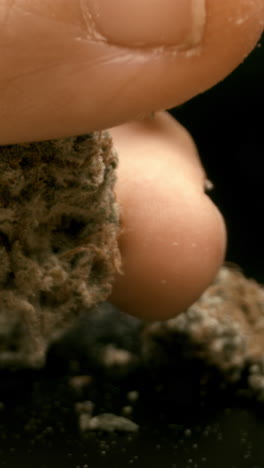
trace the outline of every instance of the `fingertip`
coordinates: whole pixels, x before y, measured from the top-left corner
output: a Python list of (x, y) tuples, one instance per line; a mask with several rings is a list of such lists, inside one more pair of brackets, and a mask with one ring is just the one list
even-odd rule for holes
[(119, 175), (116, 188), (118, 200), (122, 206), (122, 233), (119, 240), (123, 263), (123, 275), (117, 275), (111, 300), (123, 310), (146, 320), (165, 320), (181, 313), (196, 300), (213, 280), (224, 260), (226, 245), (226, 232), (224, 220), (218, 209), (204, 192), (205, 174), (201, 166), (195, 146), (189, 134), (177, 122), (166, 115), (160, 113), (153, 121), (127, 124), (117, 129), (112, 130), (120, 157)]
[[(117, 277), (111, 298), (112, 302), (126, 312), (148, 321), (159, 320), (166, 320), (176, 316), (183, 312), (196, 301), (213, 281), (223, 263), (226, 249), (226, 230), (223, 218), (215, 206), (204, 198), (198, 203), (193, 205), (193, 213), (188, 212), (187, 219), (181, 219), (182, 213), (175, 213), (175, 226), (178, 225), (178, 229), (174, 230), (170, 220), (160, 219), (160, 226), (148, 242), (144, 249), (138, 248), (130, 242), (126, 233), (120, 245), (124, 260), (124, 274)], [(138, 242), (143, 239), (139, 233)], [(182, 207), (184, 211), (186, 207)]]

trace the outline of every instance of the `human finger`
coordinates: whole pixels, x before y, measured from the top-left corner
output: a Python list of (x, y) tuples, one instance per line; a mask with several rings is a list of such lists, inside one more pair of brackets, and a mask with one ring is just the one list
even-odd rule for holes
[(230, 73), (243, 59), (255, 45), (263, 29), (264, 13), (263, 0), (162, 0), (72, 0), (2, 0), (0, 4), (0, 52), (1, 56), (0, 75), (0, 145), (57, 138), (80, 134), (117, 125), (151, 111), (170, 108), (178, 105), (210, 87)]
[(125, 311), (145, 319), (167, 319), (182, 312), (196, 300), (214, 279), (224, 259), (226, 243), (226, 233), (223, 218), (216, 207), (205, 193), (206, 175), (198, 156), (196, 148), (190, 136), (185, 129), (166, 113), (158, 113), (153, 119), (124, 125), (110, 130), (121, 157), (116, 188), (117, 197), (121, 207), (121, 233), (119, 241), (124, 273), (116, 275), (111, 301)]

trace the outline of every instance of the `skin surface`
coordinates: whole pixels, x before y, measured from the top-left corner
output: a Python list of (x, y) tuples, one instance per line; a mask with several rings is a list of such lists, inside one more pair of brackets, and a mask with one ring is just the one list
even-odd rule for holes
[[(176, 6), (176, 0), (155, 0), (155, 9), (150, 10), (150, 2), (144, 1), (134, 4), (140, 9), (133, 18), (140, 18), (141, 27), (128, 23), (126, 28), (119, 28), (120, 0), (101, 0), (113, 15), (96, 15), (89, 0), (0, 0), (0, 145), (59, 138), (86, 133), (95, 130), (116, 127), (112, 131), (121, 159), (116, 190), (122, 212), (122, 232), (120, 236), (120, 246), (123, 257), (123, 275), (117, 276), (112, 300), (127, 311), (149, 319), (167, 318), (181, 312), (196, 299), (213, 279), (222, 262), (225, 250), (226, 234), (222, 217), (203, 191), (205, 175), (200, 165), (195, 146), (186, 132), (168, 116), (159, 113), (154, 121), (136, 120), (152, 112), (175, 107), (219, 82), (237, 66), (255, 46), (263, 30), (264, 20), (264, 0), (206, 0), (206, 20), (198, 41), (191, 41), (187, 47), (178, 47), (186, 32), (179, 32), (184, 18), (179, 8), (175, 18), (175, 38), (171, 12)], [(139, 37), (148, 25), (148, 37)], [(100, 0), (93, 0), (93, 5), (98, 6)], [(126, 21), (132, 21), (133, 15), (128, 15)]]
[(190, 136), (182, 126), (166, 113), (158, 113), (154, 119), (130, 123), (111, 130), (117, 149), (122, 156), (119, 167), (119, 177), (116, 188), (118, 198), (126, 208), (121, 212), (123, 229), (120, 238), (120, 244), (123, 260), (123, 275), (118, 275), (111, 300), (122, 309), (146, 319), (169, 318), (181, 312), (199, 297), (201, 293), (211, 282), (224, 259), (226, 239), (224, 220), (204, 191), (206, 176), (199, 159), (196, 148)]
[[(97, 37), (93, 32), (94, 20), (89, 11), (89, 2), (76, 0), (0, 0), (0, 53), (1, 57), (0, 74), (0, 144), (5, 144), (62, 137), (80, 134), (90, 131), (114, 126), (136, 118), (143, 113), (165, 109), (178, 105), (210, 87), (222, 79), (234, 69), (255, 45), (263, 29), (264, 13), (264, 0), (206, 0), (207, 19), (201, 44), (198, 50), (178, 52), (169, 47), (122, 47)], [(159, 7), (155, 9), (154, 28), (164, 7), (161, 0)], [(113, 12), (109, 21), (118, 20), (117, 2), (113, 0)], [(145, 7), (142, 13), (142, 21), (152, 13)], [(179, 15), (174, 22), (182, 22)]]

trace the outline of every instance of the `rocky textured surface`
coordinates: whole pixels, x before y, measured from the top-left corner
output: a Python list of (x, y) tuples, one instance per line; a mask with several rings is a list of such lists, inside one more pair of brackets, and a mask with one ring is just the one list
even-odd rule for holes
[(40, 366), (44, 363), (46, 350), (49, 344), (60, 336), (75, 323), (81, 312), (86, 313), (91, 307), (107, 298), (111, 291), (111, 285), (114, 272), (119, 268), (119, 254), (117, 244), (117, 234), (119, 218), (118, 209), (113, 190), (117, 157), (112, 148), (111, 137), (105, 132), (98, 132), (73, 138), (20, 145), (4, 146), (0, 148), (0, 353), (0, 366)]
[[(264, 287), (247, 278), (236, 268), (223, 266), (213, 283), (193, 306), (176, 318), (163, 322), (147, 323), (126, 315), (109, 306), (93, 309), (94, 305), (106, 300), (110, 293), (113, 274), (120, 266), (117, 238), (119, 214), (113, 191), (117, 161), (110, 137), (104, 131), (64, 140), (0, 147), (0, 251), (1, 262), (0, 281), (0, 366), (37, 367), (44, 364), (47, 348), (62, 336), (66, 336), (58, 346), (66, 354), (78, 346), (81, 355), (95, 368), (111, 373), (121, 373), (124, 378), (136, 369), (147, 369), (152, 373), (158, 369), (170, 369), (171, 374), (177, 367), (177, 361), (183, 368), (190, 361), (197, 359), (218, 370), (226, 381), (235, 383), (246, 377), (248, 386), (260, 400), (264, 398)], [(64, 333), (72, 329), (68, 335)]]
[(264, 289), (254, 281), (245, 278), (239, 270), (222, 267), (215, 281), (204, 293), (198, 301), (183, 314), (164, 323), (159, 322), (145, 327), (146, 336), (144, 340), (144, 351), (148, 356), (152, 352), (149, 347), (149, 342), (164, 337), (170, 342), (180, 334), (190, 341), (190, 352), (206, 360), (224, 371), (236, 374), (247, 361), (252, 361), (261, 357), (264, 352)]
[[(237, 267), (223, 266), (212, 285), (204, 293), (199, 300), (181, 315), (170, 320), (161, 322), (147, 323), (127, 315), (106, 304), (90, 314), (87, 318), (82, 319), (75, 329), (59, 343), (56, 352), (60, 356), (70, 360), (75, 355), (85, 363), (85, 369), (96, 369), (108, 376), (118, 376), (125, 380), (134, 373), (143, 372), (144, 375), (150, 375), (154, 386), (157, 378), (161, 382), (168, 379), (177, 383), (184, 379), (183, 374), (198, 371), (199, 365), (214, 376), (216, 371), (221, 382), (242, 388), (259, 400), (264, 401), (264, 287), (253, 280), (246, 278)], [(202, 380), (204, 376), (204, 369), (199, 376)]]
[(183, 314), (176, 318), (163, 323), (159, 322), (144, 327), (142, 348), (144, 359), (151, 365), (158, 366), (168, 365), (173, 359), (177, 359), (174, 350), (180, 349), (183, 357), (200, 359), (218, 370), (227, 381), (235, 383), (240, 381), (246, 374), (248, 386), (258, 398), (264, 400), (264, 287), (255, 281), (247, 278), (238, 269), (225, 266), (220, 271), (215, 281), (204, 293), (198, 301)]

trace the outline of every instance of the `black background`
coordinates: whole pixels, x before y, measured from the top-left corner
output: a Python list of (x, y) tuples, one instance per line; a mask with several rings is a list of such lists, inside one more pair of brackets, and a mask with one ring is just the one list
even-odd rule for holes
[(264, 282), (264, 270), (263, 266), (264, 252), (264, 225), (262, 221), (263, 213), (264, 187), (264, 137), (263, 118), (264, 96), (264, 51), (261, 42), (250, 56), (232, 75), (211, 90), (171, 112), (180, 122), (188, 128), (197, 143), (203, 163), (208, 172), (209, 178), (216, 184), (212, 197), (220, 208), (226, 220), (229, 240), (227, 256), (228, 260), (239, 264), (249, 276), (253, 276), (261, 282)]

